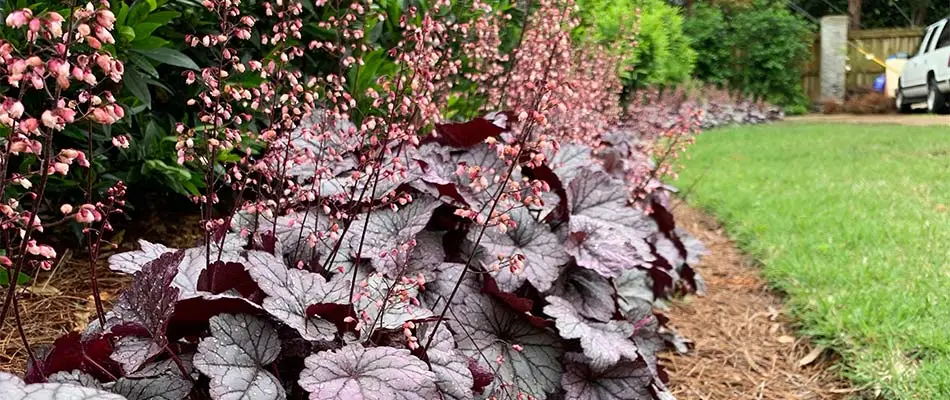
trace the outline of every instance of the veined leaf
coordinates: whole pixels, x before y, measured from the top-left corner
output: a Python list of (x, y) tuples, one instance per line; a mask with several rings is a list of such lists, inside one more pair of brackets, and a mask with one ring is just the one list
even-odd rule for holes
[(210, 321), (211, 336), (200, 341), (194, 363), (196, 368), (211, 378), (210, 390), (211, 398), (215, 400), (275, 400), (287, 398), (280, 381), (264, 367), (275, 361), (280, 352), (281, 343), (276, 330), (268, 323), (258, 318), (246, 315), (223, 314), (212, 317)]
[(309, 399), (396, 400), (432, 400), (440, 397), (436, 385), (436, 376), (423, 361), (411, 355), (408, 350), (389, 347), (364, 348), (361, 344), (351, 344), (334, 351), (323, 351), (306, 358), (305, 363), (306, 367), (300, 375), (299, 385), (311, 394)]

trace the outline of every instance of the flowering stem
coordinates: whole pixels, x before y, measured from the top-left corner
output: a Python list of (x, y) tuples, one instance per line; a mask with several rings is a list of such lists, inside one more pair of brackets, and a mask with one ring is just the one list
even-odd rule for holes
[[(19, 303), (17, 298), (15, 295), (13, 299), (14, 314), (14, 318), (16, 322), (17, 330), (21, 340), (32, 364), (38, 367), (40, 373), (44, 375), (42, 366), (38, 363), (35, 355), (25, 333), (20, 313)], [(16, 279), (10, 279), (11, 282)]]
[[(105, 326), (104, 310), (98, 285), (97, 268), (97, 260), (99, 241), (100, 243), (103, 231), (99, 229), (96, 239), (96, 243), (93, 242), (91, 225), (85, 229), (88, 251), (88, 259), (90, 271), (90, 279), (97, 316), (100, 326)], [(87, 171), (87, 179), (86, 204), (92, 204), (93, 178), (93, 172), (91, 164)], [(88, 124), (87, 133), (87, 145), (90, 158), (92, 158), (94, 150), (93, 136), (91, 119)], [(105, 222), (102, 223), (104, 228)]]
[(52, 138), (53, 134), (51, 130), (46, 136), (45, 134), (46, 142), (43, 149), (44, 156), (41, 165), (41, 180), (38, 191), (37, 196), (34, 201), (32, 211), (25, 227), (24, 232), (18, 253), (19, 257), (12, 274), (10, 274), (9, 285), (0, 316), (0, 329), (2, 329), (5, 319), (10, 307), (11, 303), (15, 302), (17, 279), (21, 272), (27, 256), (26, 249), (32, 235), (38, 212), (44, 198), (49, 176), (50, 165), (52, 158)]

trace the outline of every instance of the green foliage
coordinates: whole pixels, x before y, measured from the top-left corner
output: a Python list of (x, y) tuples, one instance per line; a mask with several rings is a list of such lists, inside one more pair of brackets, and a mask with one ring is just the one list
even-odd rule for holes
[(640, 87), (652, 85), (663, 85), (682, 82), (692, 74), (696, 58), (696, 51), (691, 47), (689, 39), (683, 32), (684, 20), (681, 9), (662, 0), (641, 0), (638, 5), (642, 11), (637, 45), (634, 52), (633, 82)]
[(812, 31), (808, 21), (792, 13), (782, 5), (764, 0), (757, 0), (747, 7), (719, 8), (702, 3), (697, 3), (692, 15), (685, 26), (685, 30), (698, 54), (695, 76), (699, 79), (711, 83), (729, 87), (746, 95), (764, 99), (784, 107), (791, 113), (803, 110), (807, 103), (801, 84), (801, 71), (809, 56)]
[[(619, 72), (625, 86), (642, 87), (652, 85), (665, 85), (683, 82), (691, 75), (696, 58), (696, 52), (691, 48), (689, 39), (683, 34), (684, 22), (682, 10), (661, 0), (579, 0), (577, 3), (580, 8), (582, 23), (574, 33), (575, 39), (582, 43), (592, 43), (602, 45), (624, 57), (623, 67)], [(636, 44), (628, 38), (637, 31)], [(640, 16), (636, 15), (639, 8)]]

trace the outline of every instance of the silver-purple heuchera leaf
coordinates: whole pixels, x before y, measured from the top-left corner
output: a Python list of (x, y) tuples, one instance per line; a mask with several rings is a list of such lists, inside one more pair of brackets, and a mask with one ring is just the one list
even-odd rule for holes
[[(637, 231), (627, 227), (603, 223), (584, 215), (575, 215), (571, 217), (570, 226), (571, 232), (565, 245), (568, 253), (574, 256), (578, 265), (592, 270), (608, 278), (616, 278), (626, 269), (634, 268), (653, 259), (649, 245), (639, 236)], [(632, 208), (627, 212), (636, 212)]]
[[(207, 254), (205, 246), (200, 246), (184, 250), (184, 256), (178, 267), (178, 271), (173, 281), (174, 286), (180, 289), (180, 300), (198, 297), (211, 293), (203, 292), (198, 290), (198, 284), (201, 274), (207, 267), (209, 258), (205, 255)], [(235, 234), (229, 234), (224, 247), (219, 253), (212, 244), (210, 261), (214, 262), (219, 260), (223, 262), (243, 263), (244, 259), (241, 255), (244, 249), (236, 248)]]
[(139, 240), (140, 249), (116, 254), (109, 257), (108, 262), (111, 270), (128, 274), (133, 274), (141, 270), (142, 266), (151, 261), (166, 253), (176, 251), (177, 249), (170, 248), (158, 243), (152, 243), (145, 240)]
[[(397, 210), (387, 209), (375, 210), (367, 215), (361, 215), (352, 224), (356, 229), (350, 237), (350, 245), (355, 251), (359, 251), (360, 241), (363, 240), (361, 258), (370, 258), (374, 267), (380, 270), (392, 270), (400, 267), (389, 253), (392, 249), (398, 249), (406, 244), (416, 236), (428, 223), (433, 211), (441, 204), (429, 196), (423, 196)], [(361, 230), (366, 225), (365, 236)]]
[(286, 394), (280, 381), (265, 368), (275, 361), (280, 352), (281, 343), (276, 330), (267, 322), (259, 318), (247, 315), (220, 314), (209, 319), (211, 336), (201, 340), (193, 363), (197, 369), (210, 378), (210, 392), (212, 400), (276, 400), (286, 398)]
[(687, 231), (677, 227), (674, 231), (684, 246), (687, 254), (686, 263), (690, 265), (695, 265), (699, 263), (701, 257), (709, 254), (709, 251), (701, 241)]
[(129, 372), (136, 371), (152, 356), (163, 350), (159, 347), (158, 348), (151, 338), (146, 338), (134, 336), (125, 336), (116, 341), (113, 352), (110, 356), (111, 359), (121, 364), (124, 371)]
[(105, 331), (127, 337), (133, 336), (142, 339), (125, 339), (125, 347), (120, 346), (119, 361), (130, 372), (135, 370), (149, 358), (160, 353), (167, 344), (165, 332), (169, 319), (174, 312), (180, 289), (173, 286), (172, 282), (177, 274), (179, 265), (184, 256), (184, 250), (170, 253), (166, 253), (149, 262), (134, 276), (130, 288), (122, 293), (107, 317), (104, 327)]
[(572, 216), (583, 215), (602, 223), (619, 225), (636, 230), (640, 238), (645, 238), (655, 230), (655, 225), (642, 212), (627, 206), (627, 192), (620, 182), (603, 172), (585, 168), (579, 171), (574, 179), (570, 181), (566, 188), (568, 203), (568, 210)]
[[(450, 297), (455, 286), (459, 279), (462, 272), (465, 268), (465, 264), (461, 263), (443, 262), (435, 268), (435, 278), (427, 282), (426, 289), (422, 294), (422, 299), (423, 304), (432, 310), (441, 311), (445, 304), (445, 300)], [(469, 270), (459, 285), (459, 289), (452, 299), (452, 306), (464, 303), (469, 296), (474, 295), (480, 295), (481, 285), (477, 278), (477, 274)]]
[[(452, 334), (447, 328), (445, 324), (441, 324), (432, 339), (432, 343), (426, 352), (432, 371), (436, 377), (436, 383), (445, 400), (469, 400), (474, 398), (473, 388), (474, 380), (469, 365), (469, 358), (456, 350), (456, 343)], [(418, 338), (427, 338), (433, 324), (427, 324), (415, 332)]]
[(639, 320), (647, 316), (652, 313), (655, 297), (653, 290), (653, 281), (646, 270), (636, 268), (624, 272), (621, 276), (614, 280), (614, 284), (616, 288), (617, 300), (620, 309), (627, 318), (631, 320)]
[(122, 396), (128, 400), (181, 400), (187, 398), (193, 386), (192, 381), (181, 376), (179, 370), (178, 374), (168, 371), (153, 375), (133, 377), (129, 376), (118, 378), (115, 382), (103, 383), (99, 382), (95, 377), (77, 370), (68, 372), (62, 371), (47, 377), (48, 382), (53, 383), (68, 384), (108, 391)]
[(102, 384), (93, 376), (82, 372), (78, 370), (71, 371), (61, 371), (47, 377), (47, 382), (52, 383), (68, 384), (85, 387), (105, 390)]
[[(560, 274), (563, 265), (570, 261), (570, 257), (557, 237), (546, 224), (536, 221), (525, 208), (516, 208), (510, 212), (512, 220), (518, 225), (502, 233), (495, 227), (487, 227), (481, 241), (481, 247), (479, 261), (484, 269), (493, 276), (501, 290), (511, 292), (517, 290), (526, 280), (540, 291), (547, 291)], [(499, 264), (499, 257), (510, 258), (516, 256), (524, 256), (524, 268), (513, 271), (507, 264)], [(471, 243), (476, 241), (480, 229), (472, 229), (467, 236)]]
[(432, 311), (420, 305), (417, 299), (419, 291), (417, 286), (398, 282), (384, 277), (377, 273), (372, 275), (365, 279), (365, 286), (361, 284), (357, 290), (355, 307), (358, 315), (364, 313), (368, 319), (364, 321), (362, 332), (364, 336), (372, 332), (375, 328), (392, 329), (402, 328), (404, 322), (423, 319), (434, 315)]
[(178, 375), (168, 374), (164, 374), (158, 376), (146, 378), (120, 378), (109, 387), (110, 391), (121, 395), (130, 400), (179, 400), (187, 398), (192, 389), (193, 383), (189, 380)]
[(3, 396), (3, 400), (128, 400), (123, 396), (92, 387), (84, 387), (72, 384), (62, 383), (49, 383), (27, 384), (20, 378), (10, 373), (0, 372), (0, 392)]
[(681, 255), (679, 250), (674, 242), (658, 233), (654, 238), (653, 243), (659, 256), (664, 258), (672, 266), (678, 270), (686, 261)]
[(591, 149), (586, 146), (575, 144), (566, 144), (561, 146), (553, 157), (547, 154), (547, 160), (546, 164), (551, 168), (563, 185), (565, 185), (576, 177), (580, 173), (586, 169), (590, 169), (599, 170), (599, 167), (591, 156)]
[(615, 290), (610, 281), (606, 278), (589, 269), (571, 266), (556, 282), (549, 293), (562, 298), (573, 304), (579, 313), (585, 317), (603, 322), (612, 319), (616, 311), (614, 296)]
[(431, 400), (439, 398), (435, 375), (423, 361), (411, 355), (408, 350), (389, 347), (364, 348), (361, 344), (351, 344), (334, 351), (323, 351), (305, 358), (305, 368), (301, 373), (298, 382), (303, 389), (310, 393), (310, 400)]
[[(484, 210), (486, 214), (495, 195), (505, 182), (505, 177), (508, 173), (509, 167), (504, 160), (498, 157), (497, 151), (483, 143), (475, 146), (463, 153), (454, 155), (450, 165), (445, 169), (452, 174), (447, 178), (453, 181), (459, 193), (472, 210)], [(460, 166), (464, 168), (476, 166), (480, 168), (480, 176), (476, 177), (476, 181), (485, 178), (482, 185), (474, 185), (468, 174), (456, 175), (455, 170)], [(515, 168), (507, 182), (521, 182), (520, 168)], [(496, 176), (500, 178), (496, 183), (495, 178)]]
[(266, 295), (262, 304), (265, 310), (279, 320), (298, 331), (302, 337), (308, 340), (331, 340), (339, 331), (333, 322), (307, 315), (307, 308), (312, 305), (330, 303), (347, 304), (348, 290), (338, 290), (321, 275), (294, 268), (288, 268), (280, 258), (266, 252), (250, 251), (247, 256), (248, 273)]
[(521, 393), (538, 398), (544, 398), (559, 387), (562, 369), (559, 359), (563, 352), (561, 340), (549, 331), (536, 328), (528, 323), (522, 316), (486, 296), (472, 296), (467, 298), (465, 303), (452, 307), (452, 315), (455, 319), (450, 324), (460, 351), (467, 356), (478, 360), (489, 359), (495, 369), (495, 379), (492, 383), (491, 392), (500, 398), (514, 398)]
[(442, 239), (445, 233), (439, 232), (422, 231), (415, 236), (416, 244), (408, 253), (402, 252), (395, 256), (394, 262), (379, 264), (376, 270), (391, 278), (395, 279), (403, 276), (414, 277), (421, 273), (427, 280), (434, 278), (436, 268), (445, 261), (445, 252)]
[(578, 313), (573, 304), (556, 296), (549, 296), (545, 298), (549, 304), (544, 307), (543, 312), (555, 319), (555, 326), (562, 337), (566, 339), (579, 339), (585, 356), (589, 358), (590, 366), (597, 368), (605, 368), (618, 362), (623, 358), (635, 360), (638, 356), (638, 350), (631, 337), (635, 331), (635, 326), (630, 322), (613, 320), (605, 323), (588, 320)]
[(565, 391), (565, 400), (653, 400), (654, 396), (651, 391), (651, 387), (657, 379), (642, 359), (624, 360), (617, 364), (606, 368), (595, 368), (586, 363), (586, 357), (575, 353), (565, 355), (565, 372), (562, 379), (562, 384)]

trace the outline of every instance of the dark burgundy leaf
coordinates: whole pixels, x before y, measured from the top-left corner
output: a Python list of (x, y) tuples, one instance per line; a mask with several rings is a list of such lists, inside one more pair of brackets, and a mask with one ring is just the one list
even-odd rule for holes
[(46, 376), (57, 372), (77, 370), (94, 376), (97, 380), (104, 381), (111, 380), (110, 376), (122, 376), (122, 370), (119, 364), (110, 358), (113, 351), (111, 340), (106, 335), (100, 335), (84, 340), (78, 332), (71, 332), (56, 339), (47, 355), (37, 360), (38, 365), (29, 365), (26, 374), (26, 383), (46, 382)]
[(178, 273), (178, 268), (185, 255), (184, 249), (170, 253), (165, 253), (142, 267), (141, 271), (136, 273), (129, 288), (120, 295), (112, 310), (107, 317), (104, 331), (120, 337), (131, 336), (147, 338), (148, 341), (125, 340), (123, 351), (113, 354), (113, 358), (120, 362), (128, 372), (134, 371), (148, 359), (160, 353), (168, 342), (166, 336), (166, 327), (175, 309), (175, 304), (178, 300), (179, 290), (172, 283)]
[(494, 375), (490, 369), (482, 367), (475, 358), (468, 357), (468, 368), (472, 375), (474, 383), (472, 389), (476, 394), (482, 394), (485, 388), (493, 382)]
[(513, 293), (505, 292), (499, 289), (496, 282), (491, 276), (485, 275), (481, 292), (487, 294), (505, 304), (520, 314), (524, 315), (529, 323), (538, 328), (545, 328), (553, 325), (553, 321), (537, 316), (533, 314), (535, 302), (529, 298), (521, 297)]
[(264, 312), (258, 306), (243, 299), (230, 297), (216, 297), (210, 298), (199, 297), (182, 300), (178, 302), (168, 324), (166, 335), (172, 341), (186, 337), (202, 336), (208, 330), (210, 318), (220, 314), (244, 314), (259, 315)]
[[(352, 305), (347, 304), (329, 303), (321, 303), (308, 306), (306, 312), (308, 317), (317, 317), (334, 323), (340, 332), (356, 332), (356, 320), (357, 316)], [(354, 318), (347, 323), (346, 319), (348, 317)]]
[(253, 302), (259, 304), (263, 301), (264, 295), (257, 284), (246, 270), (243, 264), (232, 262), (216, 261), (211, 264), (204, 270), (200, 273), (197, 285), (197, 290), (209, 292), (215, 294), (221, 294), (233, 289), (239, 293), (240, 295)]
[(484, 117), (480, 117), (464, 123), (435, 124), (435, 130), (438, 135), (434, 138), (438, 143), (452, 147), (463, 148), (468, 148), (483, 142), (490, 137), (496, 137), (507, 129), (505, 124), (501, 123), (501, 119), (497, 119), (489, 120)]

